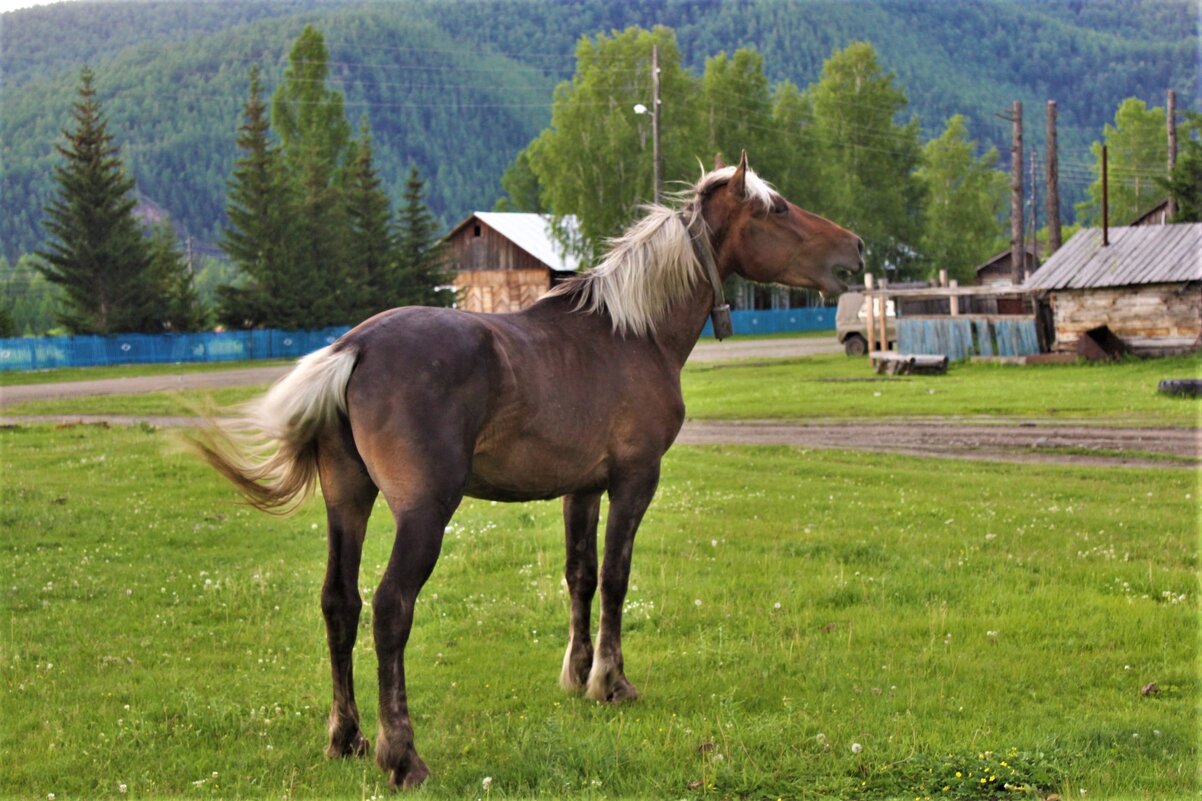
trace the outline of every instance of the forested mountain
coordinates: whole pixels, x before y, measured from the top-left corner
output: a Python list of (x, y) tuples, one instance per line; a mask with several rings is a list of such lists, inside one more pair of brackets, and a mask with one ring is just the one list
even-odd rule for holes
[(41, 244), (40, 219), (51, 190), (51, 169), (83, 64), (94, 69), (99, 96), (142, 196), (166, 210), (182, 231), (212, 241), (224, 225), (224, 190), (236, 155), (234, 141), (251, 65), (260, 64), (268, 90), (280, 79), (288, 46), (307, 22), (320, 27), (329, 46), (332, 84), (344, 93), (352, 127), (366, 114), (373, 133), (378, 168), (393, 202), (401, 197), (408, 167), (415, 164), (427, 179), (431, 207), (444, 224), (493, 203), (500, 194), (499, 177), (518, 152), (548, 124), (554, 86), (572, 75), (579, 37), (636, 25), (673, 27), (686, 65), (699, 72), (708, 56), (749, 46), (761, 51), (769, 80), (811, 84), (832, 52), (856, 40), (872, 41), (885, 68), (894, 72), (928, 138), (938, 134), (948, 116), (963, 112), (974, 138), (1008, 153), (1009, 125), (995, 116), (1017, 98), (1025, 103), (1030, 145), (1041, 146), (1044, 100), (1059, 101), (1061, 158), (1066, 203), (1079, 199), (1088, 180), (1089, 148), (1124, 97), (1135, 96), (1161, 106), (1166, 88), (1175, 87), (1187, 108), (1198, 95), (1194, 0), (1067, 0), (1060, 2), (937, 0), (656, 0), (621, 4), (595, 0), (414, 0), (403, 2), (288, 2), (135, 2), (67, 3), (7, 13), (0, 17), (2, 180), (0, 246), (9, 260)]

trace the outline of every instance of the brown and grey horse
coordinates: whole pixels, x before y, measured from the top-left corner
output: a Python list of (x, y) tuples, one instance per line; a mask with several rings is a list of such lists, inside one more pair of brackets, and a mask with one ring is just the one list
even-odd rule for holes
[[(621, 618), (636, 530), (656, 490), (661, 461), (685, 419), (679, 373), (714, 307), (721, 281), (734, 273), (754, 281), (815, 288), (835, 295), (844, 288), (835, 272), (862, 268), (863, 243), (855, 234), (789, 203), (747, 167), (745, 153), (738, 166), (714, 169), (680, 198), (679, 208), (654, 206), (617, 240), (598, 267), (559, 286), (525, 311), (492, 315), (412, 306), (375, 315), (329, 346), (302, 359), (294, 370), (232, 422), (210, 428), (196, 443), (203, 455), (259, 508), (279, 512), (295, 508), (320, 480), (328, 521), (328, 568), (321, 596), (334, 682), (328, 755), (365, 755), (370, 744), (361, 731), (353, 688), (352, 653), (362, 604), (357, 579), (367, 520), (381, 492), (397, 526), (391, 556), (372, 604), (380, 695), (376, 758), (394, 786), (414, 787), (430, 774), (416, 750), (405, 690), (404, 655), (418, 593), (434, 568), (446, 526), (464, 496), (505, 501), (563, 498), (566, 544), (565, 576), (570, 596), (570, 636), (560, 680), (564, 687), (599, 701), (617, 702), (638, 697), (623, 668)], [(600, 616), (595, 648), (590, 635), (591, 602), (598, 585), (597, 530), (602, 493), (610, 500), (600, 572)]]

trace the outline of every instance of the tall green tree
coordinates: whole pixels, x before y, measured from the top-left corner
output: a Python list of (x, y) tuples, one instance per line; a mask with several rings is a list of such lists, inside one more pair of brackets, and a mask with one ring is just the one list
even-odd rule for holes
[(75, 333), (107, 333), (161, 330), (163, 320), (155, 283), (150, 278), (151, 266), (148, 246), (135, 216), (134, 182), (125, 169), (96, 96), (91, 69), (82, 68), (79, 95), (73, 109), (74, 129), (62, 131), (66, 143), (55, 145), (64, 162), (53, 169), (59, 193), (46, 207), (43, 225), (52, 237), (40, 255), (44, 260), (37, 265), (49, 281), (62, 288), (63, 305), (58, 312), (58, 321)]
[(919, 248), (931, 271), (946, 269), (950, 276), (969, 283), (973, 278), (972, 269), (1004, 246), (1001, 214), (1006, 204), (1008, 180), (1006, 175), (994, 168), (999, 156), (994, 147), (978, 158), (976, 142), (969, 139), (965, 120), (962, 115), (955, 115), (948, 120), (943, 134), (925, 145), (916, 175), (925, 188), (924, 226)]
[(822, 209), (823, 163), (820, 142), (814, 123), (812, 98), (791, 82), (783, 81), (772, 88), (772, 126), (774, 136), (764, 151), (750, 154), (754, 168), (769, 179), (790, 200), (806, 209), (817, 211)]
[(304, 162), (315, 159), (321, 162), (333, 173), (350, 141), (350, 127), (345, 116), (343, 94), (326, 86), (329, 74), (328, 54), (322, 33), (312, 25), (306, 25), (290, 50), (288, 66), (272, 97), (271, 121), (282, 143), (284, 155), (294, 170)]
[(49, 282), (38, 268), (39, 257), (33, 254), (22, 254), (12, 266), (0, 255), (0, 303), (12, 323), (12, 336), (41, 336), (49, 334), (56, 325), (56, 311), (60, 306), (59, 296), (62, 290)]
[(1164, 177), (1167, 160), (1167, 142), (1165, 134), (1165, 113), (1163, 108), (1148, 108), (1142, 100), (1132, 97), (1124, 100), (1117, 109), (1113, 125), (1106, 124), (1101, 142), (1094, 142), (1091, 148), (1095, 161), (1091, 168), (1096, 178), (1087, 189), (1087, 199), (1076, 206), (1078, 219), (1088, 225), (1100, 225), (1102, 220), (1102, 147), (1104, 142), (1107, 147), (1109, 203), (1109, 221), (1111, 225), (1126, 225), (1164, 199), (1165, 189), (1156, 180)]
[(668, 188), (675, 181), (694, 181), (698, 172), (697, 161), (705, 149), (701, 125), (698, 81), (683, 68), (673, 31), (660, 25), (649, 31), (633, 27), (619, 33), (581, 39), (576, 49), (577, 65), (573, 80), (559, 84), (554, 93), (551, 125), (525, 151), (542, 191), (541, 198), (554, 216), (577, 215), (580, 241), (563, 243), (587, 258), (598, 256), (606, 237), (616, 235), (638, 215), (639, 206), (654, 198), (651, 115), (636, 113), (635, 106), (650, 107), (652, 92), (651, 59), (653, 46), (659, 50), (663, 179)]
[(404, 202), (398, 215), (397, 248), (398, 259), (397, 274), (398, 287), (401, 293), (398, 305), (449, 306), (455, 301), (454, 293), (445, 288), (451, 283), (452, 277), (446, 270), (445, 259), (438, 237), (438, 226), (424, 200), (424, 183), (416, 166), (411, 166), (406, 183)]
[(1179, 148), (1177, 160), (1172, 174), (1161, 181), (1163, 188), (1174, 200), (1175, 212), (1171, 223), (1202, 222), (1202, 137), (1202, 113), (1188, 112), (1184, 123), (1179, 126)]
[(763, 69), (763, 57), (754, 49), (738, 49), (731, 58), (723, 52), (707, 60), (702, 83), (707, 150), (723, 155), (728, 164), (736, 164), (742, 150), (747, 150), (752, 160), (770, 162), (772, 152), (778, 149), (775, 145), (772, 93)]
[(354, 280), (347, 274), (344, 258), (348, 231), (342, 181), (350, 134), (341, 93), (328, 87), (328, 55), (321, 32), (308, 24), (291, 48), (285, 75), (273, 94), (271, 124), (279, 136), (293, 203), (289, 207), (292, 216), (293, 230), (290, 249), (295, 275), (288, 302), (278, 308), (273, 325), (291, 328), (315, 328), (344, 323), (353, 316), (357, 300)]
[(922, 187), (913, 175), (921, 160), (918, 119), (901, 124), (896, 121), (909, 104), (905, 94), (894, 82), (894, 75), (881, 69), (873, 46), (859, 41), (832, 55), (824, 64), (819, 81), (809, 90), (823, 171), (823, 199), (819, 212), (856, 231), (866, 241), (868, 269), (880, 272), (891, 268), (897, 277), (912, 276), (918, 267), (917, 256), (922, 229)]
[(247, 280), (240, 286), (229, 285), (218, 288), (220, 320), (231, 326), (275, 325), (281, 307), (297, 305), (288, 301), (297, 291), (298, 276), (289, 246), (293, 233), (293, 218), (290, 210), (294, 203), (290, 184), (285, 180), (281, 154), (271, 140), (270, 125), (260, 83), (259, 68), (251, 67), (249, 92), (236, 142), (242, 152), (227, 183), (227, 215), (230, 225), (223, 231), (221, 246)]
[(374, 166), (371, 134), (365, 117), (361, 122), (359, 138), (352, 147), (353, 156), (347, 168), (344, 195), (349, 233), (346, 252), (347, 280), (352, 284), (353, 302), (348, 304), (349, 320), (360, 320), (382, 310), (401, 304), (397, 273), (397, 246), (392, 228), (391, 204)]
[(159, 288), (158, 292), (162, 299), (163, 326), (166, 330), (177, 333), (202, 330), (206, 326), (208, 315), (200, 300), (192, 267), (180, 249), (178, 239), (173, 226), (167, 221), (154, 226), (150, 242), (151, 268), (151, 278)]

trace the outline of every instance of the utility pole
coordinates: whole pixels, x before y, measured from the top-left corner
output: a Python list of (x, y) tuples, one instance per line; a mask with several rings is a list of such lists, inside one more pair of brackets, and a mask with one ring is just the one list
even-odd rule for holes
[(1024, 231), (1023, 184), (1022, 101), (1014, 101), (1009, 118), (1012, 123), (1011, 176), (1011, 261), (1012, 281), (1016, 286), (1023, 282), (1024, 261), (1023, 248)]
[[(1175, 169), (1177, 152), (1176, 107), (1176, 92), (1170, 88), (1167, 93), (1166, 114), (1168, 144), (1167, 167), (1170, 180)], [(1166, 213), (1166, 222), (1172, 219), (1176, 212), (1175, 203), (1171, 193), (1168, 199)]]
[(1058, 180), (1057, 115), (1056, 101), (1050, 99), (1047, 103), (1047, 131), (1046, 160), (1047, 208), (1046, 215), (1049, 229), (1048, 238), (1048, 255), (1054, 253), (1061, 247), (1061, 229)]
[(1102, 158), (1102, 216), (1103, 238), (1102, 242), (1103, 246), (1109, 246), (1109, 211), (1108, 188), (1108, 146), (1103, 143), (1101, 152)]
[[(1033, 152), (1031, 160), (1030, 171), (1031, 195), (1030, 234), (1032, 238), (1032, 248), (1035, 264), (1038, 265), (1038, 220), (1037, 216), (1038, 198), (1037, 169), (1037, 158)], [(1024, 251), (1024, 282), (1027, 275), (1026, 265), (1027, 261)]]
[(661, 127), (660, 114), (661, 110), (660, 89), (660, 71), (658, 59), (658, 46), (653, 44), (651, 65), (652, 73), (652, 127), (653, 149), (653, 179), (654, 183), (653, 198), (655, 204), (660, 204), (662, 196), (662, 178)]

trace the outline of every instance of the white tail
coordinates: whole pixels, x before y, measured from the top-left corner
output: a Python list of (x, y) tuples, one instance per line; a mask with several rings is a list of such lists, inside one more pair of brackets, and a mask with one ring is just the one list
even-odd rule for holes
[(346, 413), (345, 390), (357, 358), (357, 352), (349, 347), (335, 350), (330, 346), (307, 355), (263, 396), (240, 407), (236, 416), (226, 421), (209, 420), (209, 426), (191, 442), (203, 458), (238, 487), (252, 505), (262, 510), (283, 515), (293, 511), (312, 493), (317, 465), (316, 441), (322, 432), (336, 425)]

